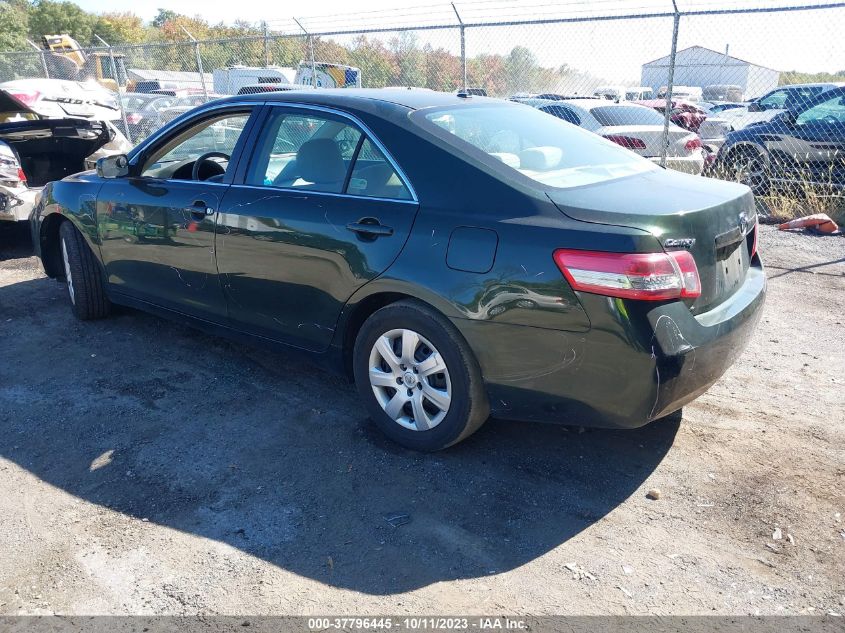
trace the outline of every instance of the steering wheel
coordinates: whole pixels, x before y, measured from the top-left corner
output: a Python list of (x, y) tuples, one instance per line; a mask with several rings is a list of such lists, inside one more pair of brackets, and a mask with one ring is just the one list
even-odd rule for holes
[(215, 158), (222, 158), (228, 161), (231, 156), (221, 152), (213, 151), (200, 155), (195, 161), (192, 168), (192, 180), (200, 180), (199, 173), (202, 166), (207, 162), (213, 165), (220, 170), (217, 174), (213, 174), (208, 177), (212, 177), (215, 175), (224, 174), (225, 170), (222, 166), (215, 162), (212, 162), (208, 159)]

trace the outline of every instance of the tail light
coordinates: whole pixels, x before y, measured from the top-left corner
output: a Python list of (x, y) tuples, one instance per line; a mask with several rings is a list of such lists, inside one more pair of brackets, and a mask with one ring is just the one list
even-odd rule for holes
[[(26, 186), (27, 182), (27, 179), (22, 167), (18, 167), (17, 172), (17, 176), (22, 185)], [(755, 235), (755, 247), (756, 245), (756, 233)]]
[(127, 123), (132, 124), (136, 124), (140, 122), (144, 117), (139, 113), (131, 113), (126, 116)]
[(690, 139), (685, 143), (685, 147), (687, 151), (692, 152), (702, 148), (702, 140), (697, 136)]
[(701, 295), (701, 284), (695, 260), (688, 251), (671, 251), (667, 253), (617, 253), (562, 249), (554, 251), (554, 261), (574, 290), (620, 298), (658, 301), (682, 298), (695, 298)]
[(755, 217), (755, 222), (752, 230), (753, 234), (750, 254), (750, 258), (754, 257), (758, 250), (759, 223)]
[(9, 94), (27, 107), (34, 105), (40, 97), (40, 92), (36, 91), (8, 91)]
[(646, 149), (646, 144), (642, 139), (621, 135), (605, 135), (604, 138), (624, 147), (630, 149)]

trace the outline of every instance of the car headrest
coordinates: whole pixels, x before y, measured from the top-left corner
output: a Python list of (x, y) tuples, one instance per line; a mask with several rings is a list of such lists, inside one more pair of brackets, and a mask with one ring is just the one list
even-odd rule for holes
[(300, 177), (308, 182), (317, 183), (332, 183), (345, 180), (346, 167), (337, 143), (333, 139), (321, 138), (307, 141), (300, 147), (297, 153), (296, 161)]
[(563, 153), (561, 148), (552, 146), (540, 146), (521, 151), (519, 156), (521, 168), (538, 171), (548, 170), (556, 168), (559, 164)]

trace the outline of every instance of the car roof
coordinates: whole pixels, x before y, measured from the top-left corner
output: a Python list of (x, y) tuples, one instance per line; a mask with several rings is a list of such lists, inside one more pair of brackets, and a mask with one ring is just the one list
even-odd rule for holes
[(460, 97), (451, 93), (423, 90), (404, 90), (367, 88), (319, 89), (308, 88), (281, 92), (270, 92), (230, 97), (221, 101), (291, 102), (295, 103), (334, 106), (351, 105), (355, 103), (378, 101), (416, 110), (429, 107), (444, 106), (459, 106), (471, 103), (493, 102), (508, 103), (501, 100), (478, 96)]

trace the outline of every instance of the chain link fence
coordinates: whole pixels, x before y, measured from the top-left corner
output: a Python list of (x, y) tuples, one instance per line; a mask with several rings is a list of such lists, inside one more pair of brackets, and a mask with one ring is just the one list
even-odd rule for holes
[[(136, 143), (189, 107), (218, 96), (297, 82), (311, 84), (316, 74), (320, 86), (336, 84), (460, 91), (519, 100), (598, 132), (666, 165), (698, 173), (719, 169), (721, 175), (742, 180), (763, 194), (782, 166), (797, 169), (810, 181), (820, 180), (825, 169), (834, 185), (845, 183), (842, 132), (845, 122), (845, 101), (834, 100), (811, 112), (810, 125), (799, 117), (794, 135), (779, 145), (755, 152), (755, 140), (732, 149), (722, 147), (729, 132), (754, 129), (810, 102), (834, 80), (845, 81), (844, 2), (814, 2), (798, 5), (776, 0), (713, 2), (702, 0), (644, 0), (634, 3), (611, 0), (513, 3), (500, 0), (469, 1), (359, 14), (364, 25), (346, 28), (350, 15), (277, 22), (245, 37), (197, 41), (185, 30), (185, 41), (85, 48), (83, 65), (70, 64), (64, 56), (41, 50), (0, 53), (0, 81), (37, 78), (92, 80), (121, 91), (123, 130)], [(638, 137), (632, 130), (638, 125), (659, 127), (658, 138)], [(801, 130), (822, 126), (827, 138), (811, 138)], [(589, 97), (600, 97), (617, 107), (600, 109)], [(158, 90), (160, 100), (133, 95)], [(350, 67), (358, 73), (343, 75), (341, 67)], [(632, 101), (643, 107), (625, 109)]]

